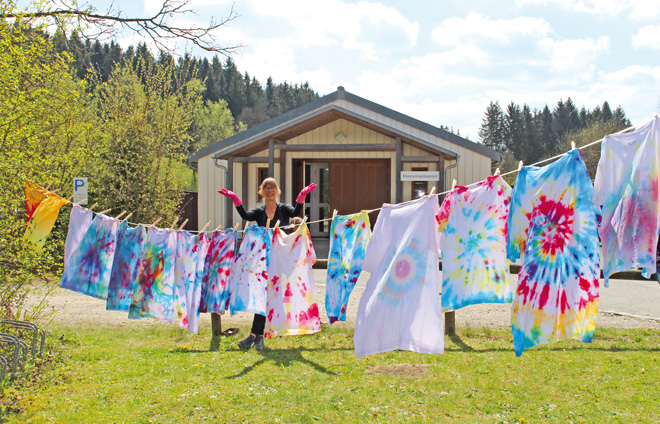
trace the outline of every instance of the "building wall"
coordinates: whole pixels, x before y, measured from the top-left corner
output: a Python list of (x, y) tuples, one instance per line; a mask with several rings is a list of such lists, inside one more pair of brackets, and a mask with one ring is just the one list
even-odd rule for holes
[[(485, 179), (491, 172), (491, 160), (487, 157), (457, 146), (444, 140), (347, 102), (340, 100), (341, 106), (354, 112), (362, 114), (375, 121), (437, 144), (450, 151), (456, 152), (460, 157), (457, 167), (448, 170), (445, 180), (446, 188), (436, 187), (436, 192), (444, 192), (451, 188), (452, 180), (456, 178), (459, 185), (468, 185)], [(203, 227), (209, 219), (213, 228), (221, 224), (225, 225), (224, 217), (228, 200), (216, 192), (226, 186), (225, 170), (215, 166), (210, 155), (198, 160), (199, 180), (199, 228)], [(287, 141), (287, 144), (394, 144), (394, 139), (343, 119), (339, 119)], [(395, 201), (396, 168), (394, 151), (370, 152), (307, 152), (287, 152), (285, 165), (287, 172), (284, 192), (279, 200), (291, 203), (302, 187), (292, 187), (293, 178), (292, 171), (294, 159), (320, 160), (353, 159), (390, 159), (390, 175), (391, 201)], [(257, 197), (257, 170), (261, 167), (268, 167), (267, 163), (234, 163), (233, 172), (234, 190), (240, 197), (242, 193), (243, 166), (248, 166), (248, 197), (242, 200), (246, 209), (261, 205)], [(438, 163), (402, 163), (402, 170), (409, 171), (418, 167), (427, 167), (429, 171), (437, 171)], [(423, 156), (429, 153), (403, 143), (402, 156)], [(411, 182), (402, 182), (402, 196), (403, 202), (412, 198)], [(275, 150), (276, 156), (274, 177), (280, 182), (279, 150)], [(232, 205), (232, 222), (241, 222), (240, 218)], [(334, 138), (341, 131), (347, 138), (340, 143)], [(252, 157), (268, 157), (268, 150), (265, 149)], [(455, 160), (445, 160), (445, 167), (456, 164)], [(221, 165), (227, 166), (227, 161), (219, 161)], [(435, 184), (430, 182), (429, 189)]]

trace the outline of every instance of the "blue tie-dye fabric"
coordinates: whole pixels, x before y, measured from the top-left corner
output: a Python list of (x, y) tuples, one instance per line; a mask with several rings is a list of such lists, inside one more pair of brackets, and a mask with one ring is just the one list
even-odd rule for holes
[(119, 227), (115, 255), (108, 291), (106, 309), (111, 310), (128, 311), (131, 303), (135, 280), (139, 269), (139, 261), (141, 256), (141, 252), (146, 234), (145, 228), (141, 225), (134, 228), (130, 227), (126, 221), (122, 221)]

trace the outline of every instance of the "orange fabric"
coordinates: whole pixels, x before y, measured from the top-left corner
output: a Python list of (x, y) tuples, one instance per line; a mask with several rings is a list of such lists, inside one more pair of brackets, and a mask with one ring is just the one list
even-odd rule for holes
[(26, 182), (26, 222), (29, 222), (38, 206), (46, 197), (47, 191), (41, 187), (35, 184), (30, 182)]

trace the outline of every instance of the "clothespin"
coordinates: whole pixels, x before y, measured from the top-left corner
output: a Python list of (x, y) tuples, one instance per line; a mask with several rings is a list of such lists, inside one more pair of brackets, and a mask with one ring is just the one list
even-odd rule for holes
[(240, 223), (238, 222), (236, 222), (234, 227), (233, 228), (234, 232), (237, 232), (240, 226)]
[(156, 221), (151, 224), (150, 227), (155, 227), (162, 219), (162, 217), (159, 217)]
[(275, 225), (274, 229), (277, 229), (279, 227), (280, 221), (281, 220), (277, 220)]
[(456, 185), (457, 185), (457, 180), (455, 179), (453, 179), (452, 184), (452, 190), (454, 190)]
[(436, 191), (436, 187), (434, 186), (433, 186), (429, 195), (434, 195)]
[(67, 202), (71, 203), (71, 202), (75, 195), (72, 194), (68, 199), (67, 197)]
[(266, 227), (265, 227), (268, 231), (270, 224), (270, 219), (267, 219)]
[(575, 141), (571, 141), (571, 149), (573, 149), (571, 150), (576, 149), (576, 143)]
[(658, 118), (659, 115), (657, 114), (659, 113), (655, 113), (654, 117), (657, 118)]
[(302, 225), (306, 223), (308, 219), (308, 218), (306, 215), (303, 219), (302, 223), (300, 224)]
[(133, 213), (132, 212), (130, 213), (125, 217), (124, 217), (122, 221), (126, 221), (131, 217)]
[(498, 166), (498, 169), (497, 167), (494, 175), (499, 175), (500, 173), (500, 169)]
[(334, 209), (333, 212), (332, 218), (333, 222), (335, 218), (336, 217), (338, 212), (337, 209)]
[(186, 219), (179, 227), (178, 229), (181, 230), (183, 229), (189, 220), (190, 219)]
[(249, 221), (246, 220), (245, 225), (244, 232), (246, 232), (248, 227), (249, 227)]
[(59, 191), (60, 191), (59, 187), (58, 189), (52, 190), (51, 193), (55, 194)]
[(111, 208), (109, 209), (107, 209), (100, 212), (97, 214), (104, 214), (112, 210)]
[(200, 232), (204, 232), (208, 227), (211, 223), (211, 221), (208, 221), (204, 227), (200, 230)]
[(120, 219), (126, 212), (125, 210), (123, 211), (114, 218), (116, 219)]
[(89, 208), (90, 211), (94, 209), (95, 206), (97, 206), (98, 202), (96, 202), (91, 206)]
[(518, 171), (520, 171), (522, 169), (523, 165), (523, 161), (522, 160), (519, 162)]
[(172, 224), (169, 228), (174, 229), (176, 228), (174, 228), (177, 223), (179, 219), (178, 215), (174, 220)]
[(222, 225), (218, 225), (220, 226), (216, 227), (215, 231), (222, 230)]

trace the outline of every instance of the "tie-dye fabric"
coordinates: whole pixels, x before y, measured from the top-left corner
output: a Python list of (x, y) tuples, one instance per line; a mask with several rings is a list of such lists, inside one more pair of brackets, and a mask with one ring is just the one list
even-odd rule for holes
[(198, 250), (195, 272), (195, 277), (192, 285), (188, 286), (186, 293), (186, 300), (188, 327), (189, 334), (198, 334), (199, 319), (201, 296), (201, 287), (204, 274), (204, 268), (206, 259), (210, 245), (210, 239), (205, 232), (198, 235), (195, 242)]
[(78, 246), (83, 236), (91, 224), (93, 219), (93, 213), (90, 209), (83, 208), (77, 204), (73, 204), (70, 217), (65, 245), (65, 251), (64, 261), (65, 265), (71, 254)]
[(26, 222), (29, 222), (41, 201), (46, 198), (48, 191), (41, 187), (35, 184), (30, 182), (26, 182)]
[(230, 295), (229, 284), (229, 277), (234, 259), (237, 239), (237, 233), (232, 228), (222, 231), (214, 231), (211, 240), (209, 249), (206, 257), (204, 274), (202, 282), (200, 307), (199, 311), (203, 313), (214, 313), (221, 314), (229, 308)]
[(468, 186), (458, 186), (445, 198), (437, 218), (441, 235), (441, 244), (443, 275), (441, 302), (443, 311), (455, 310), (470, 305), (484, 303), (510, 303), (513, 298), (513, 290), (509, 278), (509, 266), (506, 256), (506, 231), (512, 188), (499, 176), (491, 176), (484, 181)]
[(379, 214), (364, 260), (363, 269), (371, 274), (360, 302), (354, 336), (356, 358), (398, 349), (426, 353), (441, 354), (444, 350), (444, 326), (439, 297), (439, 259), (440, 255), (439, 234), (435, 217), (439, 209), (437, 197), (431, 195), (406, 204), (396, 205), (384, 205)]
[(660, 223), (660, 201), (658, 193), (660, 189), (660, 117), (655, 119), (631, 132), (607, 136), (602, 142), (600, 159), (596, 175), (593, 201), (602, 206), (603, 219), (599, 231), (602, 243), (603, 273), (607, 287), (609, 277), (614, 273), (637, 267), (641, 268), (646, 279), (656, 272), (656, 253)]
[(137, 278), (135, 282), (132, 301), (129, 311), (129, 318), (153, 318), (165, 322), (173, 322), (175, 313), (174, 302), (174, 266), (176, 253), (177, 231), (152, 227), (148, 231), (144, 245)]
[[(178, 234), (175, 269), (175, 311), (180, 328), (185, 329), (189, 329), (189, 333), (196, 334), (198, 325), (199, 305), (201, 295), (201, 279), (198, 279), (198, 271), (200, 260), (203, 266), (210, 243), (207, 235), (204, 232), (197, 236), (181, 229)], [(191, 312), (195, 317), (190, 316)], [(195, 323), (191, 324), (192, 319)], [(193, 306), (197, 308), (194, 311)]]
[(126, 221), (122, 221), (119, 225), (116, 250), (108, 289), (108, 293), (106, 305), (106, 310), (129, 311), (132, 300), (135, 281), (138, 274), (142, 250), (147, 232), (143, 226), (130, 227)]
[(317, 261), (307, 226), (303, 222), (296, 231), (287, 236), (280, 228), (274, 228), (270, 262), (268, 269), (267, 310), (264, 338), (273, 338), (278, 336), (311, 334), (320, 331), (321, 327), (318, 306), (314, 300), (315, 292), (314, 279), (312, 273), (312, 266)]
[(330, 242), (326, 282), (326, 293), (325, 302), (328, 319), (331, 324), (337, 321), (346, 321), (346, 314), (349, 298), (362, 270), (362, 265), (371, 234), (369, 216), (365, 210), (360, 213), (346, 216), (336, 216), (332, 222), (330, 232)]
[(109, 284), (115, 255), (119, 222), (117, 219), (99, 214), (95, 218), (65, 265), (60, 286), (64, 288), (104, 300), (107, 298)]
[(518, 175), (512, 196), (508, 225), (508, 257), (512, 262), (522, 256), (522, 263), (512, 307), (512, 328), (515, 353), (520, 356), (523, 350), (537, 345), (569, 339), (591, 342), (595, 330), (598, 307), (600, 267), (597, 227), (599, 211), (592, 201), (593, 187), (579, 150), (573, 149), (552, 164), (544, 167), (523, 167)]
[(232, 266), (230, 280), (230, 305), (232, 313), (241, 312), (248, 312), (266, 316), (266, 293), (268, 281), (268, 269), (273, 231), (268, 229), (254, 225), (247, 228), (238, 253)]
[(23, 238), (31, 248), (37, 251), (41, 251), (45, 243), (46, 239), (50, 233), (62, 206), (68, 203), (67, 200), (55, 195), (52, 195), (41, 201), (37, 207), (32, 217), (28, 223)]

